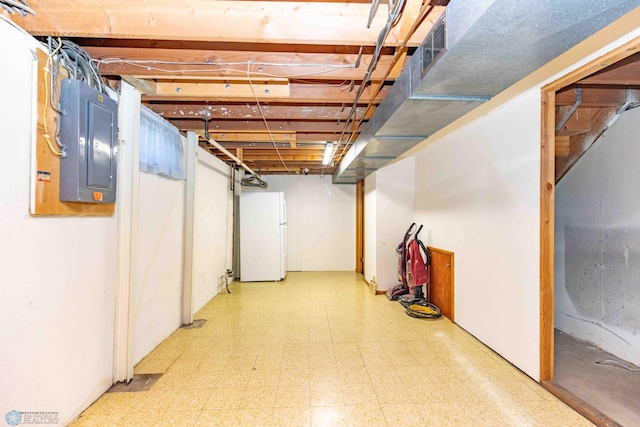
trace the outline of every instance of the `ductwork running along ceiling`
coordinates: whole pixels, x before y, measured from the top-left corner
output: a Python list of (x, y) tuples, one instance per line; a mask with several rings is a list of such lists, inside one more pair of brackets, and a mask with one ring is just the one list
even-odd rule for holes
[(436, 24), (403, 71), (334, 172), (333, 183), (353, 184), (392, 161), (431, 135), (459, 118), (636, 7), (640, 5), (638, 0), (603, 1), (595, 0), (545, 0), (524, 2), (520, 0), (450, 0), (440, 23)]

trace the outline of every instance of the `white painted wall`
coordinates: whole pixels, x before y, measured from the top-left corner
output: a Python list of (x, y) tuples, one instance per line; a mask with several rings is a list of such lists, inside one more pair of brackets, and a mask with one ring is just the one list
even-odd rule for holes
[[(376, 171), (376, 202), (377, 206), (375, 219), (376, 233), (375, 248), (377, 254), (375, 258), (377, 279), (377, 290), (383, 291), (393, 287), (398, 283), (398, 258), (396, 252), (396, 248), (401, 241), (408, 228), (414, 220), (415, 210), (415, 158), (407, 158)], [(426, 228), (419, 235), (420, 239), (424, 241)]]
[(457, 323), (525, 371), (536, 377), (539, 367), (539, 266), (539, 248), (540, 92), (531, 90), (491, 112), (485, 117), (433, 143), (416, 156), (416, 222), (424, 224), (422, 240), (429, 245), (455, 252), (455, 317)]
[(201, 308), (224, 288), (224, 276), (227, 269), (232, 267), (233, 223), (233, 194), (229, 189), (229, 166), (198, 146), (197, 153), (198, 157), (196, 175), (194, 254), (193, 299), (193, 308), (194, 312)]
[(355, 185), (333, 185), (330, 176), (321, 177), (317, 176), (285, 176), (284, 189), (288, 212), (289, 252), (289, 271), (355, 271)]
[(269, 184), (267, 190), (244, 188), (248, 191), (284, 191), (287, 204), (288, 217), (287, 222), (289, 256), (288, 271), (355, 271), (355, 185), (334, 185), (331, 181), (331, 176), (305, 175), (265, 175), (265, 179)]
[(640, 7), (510, 87), (470, 113), (438, 132), (405, 155), (416, 155), (416, 222), (425, 224), (424, 243), (455, 252), (455, 321), (534, 379), (539, 379), (539, 259), (540, 93), (542, 87), (640, 35), (637, 24), (640, 14)]
[(184, 213), (185, 181), (170, 179), (156, 175), (140, 173), (137, 273), (132, 302), (133, 306), (131, 312), (134, 317), (134, 344), (133, 355), (134, 363), (138, 362), (181, 325), (181, 308), (184, 229)]
[(365, 178), (364, 185), (364, 248), (364, 276), (367, 281), (374, 281), (377, 283), (377, 218), (377, 176), (375, 172)]
[(634, 109), (623, 114), (589, 150), (556, 186), (555, 256), (555, 324), (557, 328), (580, 339), (588, 341), (626, 360), (640, 364), (640, 245), (640, 175), (636, 166), (640, 163), (640, 109)]
[(0, 363), (2, 374), (2, 390), (0, 394), (0, 413), (2, 417), (10, 410), (59, 412), (61, 425), (67, 424), (111, 385), (113, 362), (113, 335), (116, 222), (113, 217), (95, 218), (67, 217), (30, 217), (29, 212), (31, 148), (35, 118), (32, 114), (33, 82), (32, 49), (37, 43), (0, 19), (0, 56), (11, 59), (0, 62), (0, 79), (4, 82), (0, 107), (0, 143), (4, 149), (0, 160), (0, 290)]

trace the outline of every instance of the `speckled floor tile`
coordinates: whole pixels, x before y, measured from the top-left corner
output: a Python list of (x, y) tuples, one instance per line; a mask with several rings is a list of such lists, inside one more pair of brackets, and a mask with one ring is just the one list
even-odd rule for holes
[(196, 317), (208, 320), (200, 329), (179, 329), (142, 360), (134, 369), (136, 373), (164, 373), (149, 391), (131, 393), (107, 393), (86, 409), (72, 426), (256, 426), (350, 426), (516, 427), (591, 426), (589, 422), (466, 332), (446, 319), (424, 322), (407, 317), (400, 305), (371, 294), (359, 275), (347, 272), (314, 272), (310, 273), (289, 273), (285, 281), (274, 283), (233, 283), (231, 294), (221, 293), (198, 312)]
[(416, 406), (412, 404), (395, 404), (391, 405), (387, 404), (382, 404), (382, 408), (386, 421), (389, 426), (423, 427), (426, 423), (420, 411), (416, 409)]
[(377, 405), (348, 405), (347, 408), (349, 423), (351, 427), (380, 427), (387, 426), (383, 411), (380, 406), (376, 404)]
[(330, 406), (313, 407), (310, 411), (311, 427), (349, 427), (348, 415), (346, 407), (341, 405), (336, 405)]

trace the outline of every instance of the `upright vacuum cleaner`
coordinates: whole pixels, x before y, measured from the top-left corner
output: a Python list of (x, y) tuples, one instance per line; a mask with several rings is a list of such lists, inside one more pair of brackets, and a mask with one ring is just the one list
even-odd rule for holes
[(399, 284), (390, 289), (387, 293), (387, 297), (391, 300), (398, 300), (407, 310), (407, 315), (418, 318), (437, 318), (441, 316), (440, 310), (428, 301), (428, 291), (429, 279), (427, 268), (430, 264), (430, 254), (418, 236), (423, 226), (416, 229), (416, 224), (412, 223), (401, 242), (396, 249), (399, 258), (398, 271)]
[(398, 277), (399, 283), (395, 286), (389, 289), (386, 293), (387, 298), (392, 301), (396, 301), (401, 296), (409, 293), (409, 287), (407, 283), (406, 270), (406, 252), (407, 244), (411, 236), (416, 230), (416, 224), (413, 222), (406, 232), (402, 241), (396, 248), (396, 253), (398, 257)]

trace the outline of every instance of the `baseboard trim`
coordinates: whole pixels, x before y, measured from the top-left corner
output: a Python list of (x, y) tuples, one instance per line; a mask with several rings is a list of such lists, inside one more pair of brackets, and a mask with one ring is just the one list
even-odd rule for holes
[(370, 281), (363, 277), (363, 279), (369, 289), (373, 294), (377, 294), (377, 285), (375, 281), (374, 280)]

